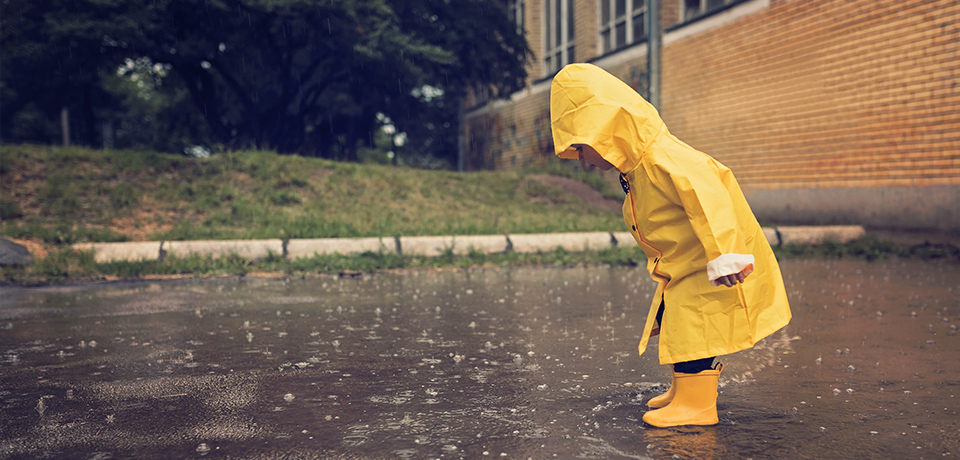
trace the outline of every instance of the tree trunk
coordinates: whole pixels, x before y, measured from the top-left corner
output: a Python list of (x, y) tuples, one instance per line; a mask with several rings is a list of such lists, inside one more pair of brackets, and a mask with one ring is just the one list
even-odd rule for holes
[(60, 119), (61, 123), (62, 143), (64, 147), (70, 146), (70, 129), (69, 110), (65, 105), (61, 110)]

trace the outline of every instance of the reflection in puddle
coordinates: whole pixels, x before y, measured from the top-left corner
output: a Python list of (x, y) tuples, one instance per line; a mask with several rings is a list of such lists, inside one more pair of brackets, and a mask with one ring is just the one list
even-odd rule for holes
[(647, 399), (667, 389), (669, 370), (656, 362), (656, 349), (638, 358), (634, 352), (654, 287), (642, 270), (604, 267), (500, 269), (387, 273), (346, 279), (276, 280), (229, 280), (4, 290), (0, 314), (0, 456), (104, 455), (162, 457), (223, 456), (250, 458), (295, 457), (510, 458), (935, 457), (960, 453), (956, 433), (960, 364), (958, 265), (915, 261), (796, 260), (782, 264), (795, 318), (791, 325), (747, 351), (722, 358), (718, 426), (656, 429), (640, 422)]

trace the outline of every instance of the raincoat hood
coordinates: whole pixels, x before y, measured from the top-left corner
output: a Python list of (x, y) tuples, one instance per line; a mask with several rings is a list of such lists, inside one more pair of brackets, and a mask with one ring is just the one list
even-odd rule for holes
[(577, 151), (570, 146), (577, 144), (590, 145), (607, 161), (621, 172), (629, 172), (636, 168), (645, 152), (659, 135), (666, 132), (665, 126), (656, 109), (632, 88), (616, 77), (601, 68), (591, 64), (573, 64), (565, 66), (554, 78), (551, 89), (551, 123), (555, 152), (560, 158), (577, 159)]

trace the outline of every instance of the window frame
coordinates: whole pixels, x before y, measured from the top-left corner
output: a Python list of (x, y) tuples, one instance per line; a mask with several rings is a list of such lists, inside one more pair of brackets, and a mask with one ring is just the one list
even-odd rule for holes
[[(681, 23), (691, 22), (703, 17), (724, 9), (734, 4), (741, 2), (743, 0), (681, 0), (681, 9), (680, 13)], [(690, 10), (690, 3), (698, 3), (697, 10)], [(710, 3), (716, 3), (711, 6)]]
[[(576, 61), (575, 41), (574, 0), (544, 0), (544, 57), (542, 62), (545, 75), (554, 75), (565, 65)], [(560, 5), (560, 11), (556, 11), (556, 5)]]
[[(647, 40), (645, 17), (647, 13), (647, 0), (598, 0), (598, 39), (597, 43), (599, 54), (602, 55), (616, 51)], [(621, 3), (623, 4), (622, 15), (618, 9)], [(639, 20), (640, 34), (636, 29)], [(622, 40), (620, 35), (622, 30)]]

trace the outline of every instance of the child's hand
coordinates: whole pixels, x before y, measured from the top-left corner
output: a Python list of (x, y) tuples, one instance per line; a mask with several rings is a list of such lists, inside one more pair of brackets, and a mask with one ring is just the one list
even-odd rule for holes
[(735, 285), (743, 282), (747, 275), (742, 272), (738, 273), (720, 277), (715, 280), (718, 284), (721, 284), (727, 287), (731, 287)]

